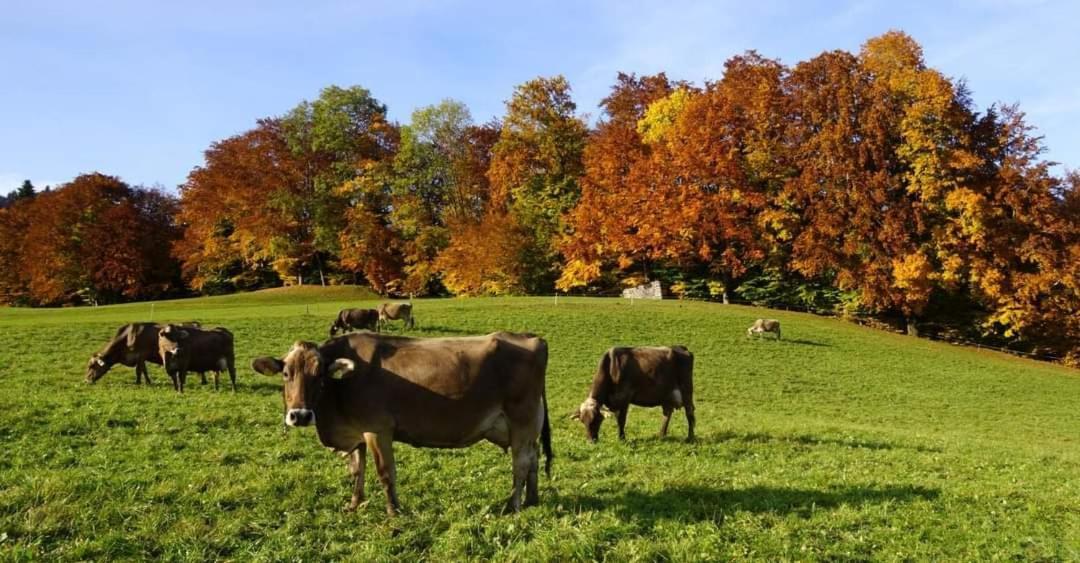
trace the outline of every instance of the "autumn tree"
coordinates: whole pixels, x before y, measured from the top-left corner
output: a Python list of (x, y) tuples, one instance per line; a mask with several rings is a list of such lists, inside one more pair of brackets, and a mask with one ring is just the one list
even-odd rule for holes
[(469, 186), (458, 186), (459, 181), (468, 182), (462, 175), (470, 172), (464, 162), (469, 156), (470, 144), (467, 136), (472, 126), (471, 114), (463, 103), (445, 99), (441, 104), (418, 109), (412, 115), (410, 124), (401, 128), (401, 143), (393, 161), (391, 186), (393, 203), (390, 219), (396, 233), (401, 239), (405, 278), (404, 290), (412, 295), (438, 291), (438, 273), (433, 263), (437, 254), (448, 245), (450, 236), (448, 222), (453, 217), (469, 214), (476, 203), (472, 201)]
[[(16, 266), (20, 285), (31, 302), (37, 304), (58, 304), (85, 301), (93, 303), (158, 296), (174, 288), (178, 272), (167, 251), (177, 235), (173, 220), (176, 210), (176, 200), (159, 192), (142, 188), (132, 188), (115, 177), (95, 173), (83, 175), (51, 192), (36, 197), (18, 210), (9, 226), (18, 227), (20, 219), (25, 229), (16, 257), (10, 248), (3, 249)], [(12, 276), (6, 276), (4, 281), (10, 296)]]
[(623, 270), (654, 257), (655, 253), (645, 239), (650, 234), (637, 223), (645, 217), (642, 206), (646, 204), (654, 177), (650, 164), (651, 149), (642, 141), (639, 125), (649, 108), (672, 93), (673, 86), (664, 74), (640, 77), (620, 72), (610, 94), (599, 104), (604, 113), (596, 128), (590, 135), (583, 153), (583, 174), (581, 178), (581, 196), (576, 206), (567, 215), (568, 233), (561, 241), (561, 249), (566, 262), (556, 287), (566, 290), (594, 282), (606, 272), (615, 269)]
[(520, 285), (530, 292), (550, 291), (558, 266), (557, 241), (564, 228), (562, 221), (563, 214), (575, 206), (580, 194), (578, 180), (582, 172), (582, 155), (588, 128), (581, 118), (575, 115), (576, 107), (571, 98), (570, 85), (563, 76), (551, 78), (537, 78), (518, 86), (508, 103), (499, 139), (494, 148), (489, 174), (493, 205), (511, 214), (515, 222), (529, 231), (529, 239), (523, 252), (523, 279)]
[(352, 181), (381, 161), (391, 157), (397, 145), (398, 131), (386, 118), (387, 107), (373, 97), (368, 90), (358, 86), (347, 88), (331, 86), (321, 90), (318, 100), (301, 103), (280, 119), (281, 130), (298, 166), (301, 177), (299, 186), (283, 194), (289, 201), (282, 202), (292, 209), (298, 237), (277, 241), (283, 251), (276, 261), (278, 271), (296, 273), (301, 284), (303, 270), (312, 269), (325, 284), (326, 261), (339, 253), (344, 245), (364, 245), (377, 243), (349, 230), (348, 216), (375, 213), (383, 223), (386, 219), (373, 209), (345, 211), (358, 205), (365, 205), (371, 194), (363, 193)]
[(440, 251), (434, 263), (445, 287), (456, 295), (497, 295), (525, 292), (522, 281), (525, 274), (519, 262), (519, 250), (528, 246), (530, 240), (528, 235), (505, 209), (491, 202), (492, 195), (488, 175), (494, 147), (500, 137), (501, 125), (495, 122), (466, 127), (460, 140), (460, 145), (450, 163), (453, 188), (446, 211), (446, 225), (449, 236), (447, 247)]
[(1080, 359), (1080, 321), (1076, 313), (1080, 308), (1080, 271), (1077, 260), (1080, 250), (1080, 198), (1077, 194), (1078, 180), (1074, 173), (1063, 179), (1051, 175), (1050, 164), (1040, 157), (1045, 148), (1014, 105), (989, 110), (975, 131), (986, 159), (975, 180), (950, 193), (946, 201), (952, 219), (943, 229), (944, 250), (957, 258), (958, 267), (944, 273), (967, 281), (975, 298), (986, 307), (985, 329), (992, 334), (999, 333), (1012, 342), (1040, 343), (1074, 362)]
[(303, 174), (300, 161), (294, 157), (278, 120), (260, 120), (256, 128), (213, 144), (205, 153), (205, 164), (193, 170), (180, 190), (181, 202), (178, 220), (184, 227), (183, 238), (175, 245), (175, 255), (181, 261), (185, 278), (197, 290), (211, 290), (217, 287), (255, 287), (281, 275), (291, 275), (297, 245), (310, 249), (310, 229), (305, 227), (303, 211), (295, 203), (303, 198)]

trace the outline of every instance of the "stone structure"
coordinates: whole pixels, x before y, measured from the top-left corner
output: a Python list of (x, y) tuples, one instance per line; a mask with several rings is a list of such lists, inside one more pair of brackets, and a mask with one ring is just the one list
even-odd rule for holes
[(653, 281), (649, 283), (631, 288), (624, 289), (621, 297), (633, 299), (662, 299), (662, 289), (659, 281)]

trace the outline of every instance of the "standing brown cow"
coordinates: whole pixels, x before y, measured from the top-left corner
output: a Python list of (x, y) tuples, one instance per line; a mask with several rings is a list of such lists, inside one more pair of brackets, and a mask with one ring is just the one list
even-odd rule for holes
[(688, 441), (694, 441), (695, 419), (693, 397), (693, 355), (684, 346), (669, 347), (617, 347), (609, 349), (602, 357), (587, 398), (572, 416), (584, 424), (587, 437), (591, 442), (597, 442), (604, 415), (600, 408), (605, 407), (615, 412), (618, 423), (619, 438), (625, 440), (625, 424), (630, 404), (648, 407), (662, 406), (664, 417), (660, 432), (661, 437), (666, 436), (671, 415), (675, 409), (684, 408), (688, 424)]
[[(161, 365), (158, 343), (159, 332), (165, 326), (152, 322), (138, 322), (122, 325), (101, 351), (92, 355), (88, 361), (85, 379), (86, 383), (94, 383), (108, 372), (114, 364), (118, 364), (135, 368), (135, 383), (139, 385), (144, 377), (147, 384), (151, 384), (146, 362)], [(196, 322), (188, 322), (181, 326), (198, 328), (200, 324)], [(206, 383), (205, 374), (201, 373), (203, 385)]]
[(378, 331), (380, 315), (378, 310), (374, 309), (365, 309), (352, 308), (341, 310), (330, 329), (330, 337), (336, 336), (338, 332), (346, 332), (353, 329), (365, 329)]
[(232, 332), (220, 327), (210, 330), (174, 325), (167, 325), (160, 330), (158, 342), (160, 358), (177, 391), (183, 394), (187, 371), (214, 371), (214, 389), (219, 389), (219, 373), (228, 369), (232, 390), (236, 392), (236, 380), (234, 342)]
[(399, 509), (392, 442), (403, 442), (418, 447), (461, 448), (486, 440), (512, 452), (513, 488), (505, 509), (516, 512), (522, 505), (522, 492), (525, 506), (537, 504), (538, 437), (546, 457), (545, 469), (549, 474), (552, 456), (544, 377), (548, 358), (546, 341), (530, 334), (496, 333), (483, 336), (447, 338), (414, 338), (362, 332), (334, 338), (319, 346), (309, 342), (296, 342), (284, 358), (260, 357), (252, 363), (253, 370), (266, 375), (282, 374), (286, 426), (306, 426), (314, 423), (321, 444), (349, 456), (349, 469), (355, 480), (348, 510), (355, 510), (364, 498), (365, 452), (370, 452), (387, 498), (386, 511), (392, 515)]

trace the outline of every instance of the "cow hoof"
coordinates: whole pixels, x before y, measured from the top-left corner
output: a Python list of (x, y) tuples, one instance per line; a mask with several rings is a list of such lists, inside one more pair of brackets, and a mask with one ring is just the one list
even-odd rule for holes
[(360, 508), (367, 506), (368, 500), (362, 501), (352, 501), (346, 504), (343, 509), (343, 512), (350, 513), (356, 512)]
[(502, 512), (503, 515), (512, 514), (520, 512), (521, 507), (520, 503), (516, 503), (512, 500), (509, 500), (505, 505)]

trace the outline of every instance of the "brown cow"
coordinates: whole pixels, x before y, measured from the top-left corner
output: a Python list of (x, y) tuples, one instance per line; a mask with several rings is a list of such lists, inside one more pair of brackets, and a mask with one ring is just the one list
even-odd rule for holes
[(219, 389), (219, 373), (228, 369), (232, 390), (236, 391), (236, 378), (233, 334), (226, 329), (219, 327), (211, 330), (175, 325), (166, 325), (159, 333), (158, 343), (160, 358), (177, 391), (183, 393), (187, 371), (205, 372), (214, 370), (214, 389)]
[(649, 407), (662, 406), (664, 417), (660, 432), (661, 437), (666, 436), (672, 412), (677, 408), (684, 407), (688, 425), (688, 441), (694, 441), (695, 419), (693, 397), (693, 354), (683, 346), (669, 347), (615, 347), (607, 351), (602, 358), (587, 398), (572, 416), (584, 424), (588, 439), (592, 442), (598, 441), (600, 427), (604, 417), (601, 408), (605, 407), (616, 413), (620, 439), (625, 440), (625, 426), (629, 405), (635, 405)]
[(412, 305), (409, 303), (383, 303), (378, 306), (379, 322), (380, 326), (388, 325), (391, 320), (403, 320), (405, 328), (410, 329), (414, 327), (415, 320), (412, 314)]
[[(113, 365), (118, 364), (135, 368), (135, 383), (140, 384), (143, 377), (149, 385), (151, 381), (146, 366), (146, 361), (161, 366), (161, 360), (158, 347), (158, 335), (163, 325), (150, 322), (137, 322), (121, 326), (110, 341), (100, 352), (96, 353), (88, 360), (85, 382), (94, 383), (108, 372)], [(196, 328), (200, 326), (196, 321), (181, 325)], [(205, 385), (205, 375), (201, 374)]]
[(513, 488), (505, 509), (518, 512), (524, 489), (526, 506), (537, 504), (538, 436), (546, 457), (545, 469), (549, 476), (552, 457), (545, 388), (547, 345), (543, 339), (527, 334), (495, 333), (484, 336), (448, 338), (413, 338), (364, 332), (334, 338), (319, 346), (309, 342), (297, 342), (283, 359), (264, 357), (254, 360), (252, 369), (265, 375), (284, 374), (285, 425), (306, 426), (314, 422), (320, 443), (348, 456), (349, 469), (355, 480), (348, 510), (355, 510), (364, 498), (365, 452), (370, 452), (387, 498), (386, 511), (393, 516), (399, 508), (392, 441), (400, 441), (417, 447), (462, 448), (485, 439), (512, 452)]
[(336, 336), (338, 332), (346, 332), (353, 329), (365, 329), (378, 331), (379, 325), (379, 311), (375, 309), (362, 309), (353, 308), (349, 309), (342, 309), (330, 329), (330, 337)]

